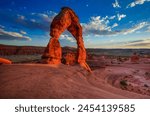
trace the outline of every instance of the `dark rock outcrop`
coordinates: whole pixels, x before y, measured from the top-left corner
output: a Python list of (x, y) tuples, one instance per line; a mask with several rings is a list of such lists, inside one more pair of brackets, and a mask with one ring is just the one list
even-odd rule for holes
[(41, 47), (31, 46), (16, 46), (4, 45), (0, 45), (0, 54), (1, 56), (6, 55), (29, 55), (42, 54), (44, 51), (45, 47)]

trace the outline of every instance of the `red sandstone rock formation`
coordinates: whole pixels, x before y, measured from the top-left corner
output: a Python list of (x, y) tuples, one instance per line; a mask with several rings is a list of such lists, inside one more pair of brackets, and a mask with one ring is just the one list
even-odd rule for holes
[(133, 53), (132, 57), (131, 55), (131, 62), (134, 63), (138, 63), (140, 58), (139, 57), (136, 53)]
[(5, 55), (3, 56), (8, 55), (29, 55), (42, 54), (43, 53), (45, 48), (43, 47), (29, 46), (19, 46), (5, 45), (0, 44), (0, 54), (1, 56)]
[(51, 24), (50, 33), (51, 38), (46, 48), (42, 57), (42, 58), (45, 63), (52, 64), (59, 64), (61, 63), (62, 53), (61, 47), (59, 42), (58, 40), (60, 36), (66, 29), (73, 35), (77, 42), (77, 61), (80, 65), (86, 69), (91, 72), (91, 70), (89, 66), (87, 65), (86, 60), (86, 51), (84, 45), (82, 34), (82, 28), (79, 22), (79, 20), (77, 16), (73, 10), (67, 7), (63, 7), (61, 10), (61, 11), (53, 20)]
[(72, 65), (76, 63), (76, 55), (73, 53), (68, 53), (65, 55), (65, 59), (66, 63), (64, 64), (71, 65)]
[(9, 60), (8, 59), (0, 58), (0, 64), (11, 64), (13, 63)]

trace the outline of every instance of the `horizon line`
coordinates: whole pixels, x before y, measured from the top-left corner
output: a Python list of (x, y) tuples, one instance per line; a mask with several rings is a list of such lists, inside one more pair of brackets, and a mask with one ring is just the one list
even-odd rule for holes
[[(96, 47), (98, 48), (92, 47), (84, 47), (87, 49), (150, 49), (150, 48), (132, 48), (134, 47), (130, 48), (118, 48), (120, 47), (116, 48), (118, 47), (114, 48), (100, 48)], [(45, 47), (47, 46), (42, 46), (38, 45), (40, 46), (28, 45), (19, 45), (5, 44), (0, 44), (0, 45), (13, 46), (22, 46), (35, 47)], [(78, 47), (70, 46), (61, 46), (64, 47), (76, 48)]]

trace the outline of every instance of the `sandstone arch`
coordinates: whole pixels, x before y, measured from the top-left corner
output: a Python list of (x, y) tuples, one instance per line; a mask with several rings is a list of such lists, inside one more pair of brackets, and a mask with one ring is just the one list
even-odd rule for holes
[(45, 63), (52, 64), (57, 64), (61, 63), (62, 53), (61, 47), (59, 42), (58, 40), (61, 34), (67, 29), (73, 36), (76, 39), (77, 43), (77, 63), (78, 63), (83, 67), (87, 69), (89, 71), (91, 71), (90, 67), (87, 65), (86, 60), (86, 51), (84, 45), (82, 34), (82, 28), (79, 22), (79, 20), (77, 16), (73, 10), (67, 7), (63, 7), (61, 10), (61, 12), (56, 16), (55, 17), (52, 22), (50, 27), (50, 34), (51, 38), (46, 48), (42, 57), (42, 59), (45, 59)]

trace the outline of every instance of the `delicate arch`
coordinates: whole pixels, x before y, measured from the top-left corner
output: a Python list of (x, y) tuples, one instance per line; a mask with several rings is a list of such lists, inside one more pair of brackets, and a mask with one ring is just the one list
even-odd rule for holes
[(61, 63), (62, 53), (62, 52), (60, 44), (58, 40), (61, 34), (67, 29), (73, 36), (76, 39), (77, 43), (77, 61), (81, 66), (85, 68), (89, 71), (91, 71), (90, 67), (87, 65), (86, 60), (86, 51), (84, 45), (82, 34), (82, 28), (79, 22), (79, 20), (77, 16), (73, 10), (71, 8), (67, 7), (63, 7), (58, 15), (54, 17), (54, 18), (51, 24), (50, 29), (50, 35), (51, 37), (49, 42), (46, 48), (42, 57), (43, 60), (44, 58), (44, 62), (50, 64), (57, 64)]

